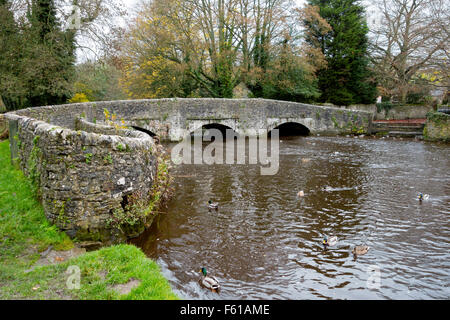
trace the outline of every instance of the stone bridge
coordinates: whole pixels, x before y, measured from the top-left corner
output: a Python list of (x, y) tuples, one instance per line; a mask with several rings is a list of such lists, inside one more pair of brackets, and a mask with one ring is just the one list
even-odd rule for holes
[[(156, 201), (152, 197), (158, 192), (162, 195), (169, 189), (154, 179), (164, 175), (165, 152), (163, 147), (152, 138), (156, 135), (161, 140), (179, 141), (192, 132), (207, 127), (232, 128), (238, 135), (255, 136), (263, 134), (275, 128), (295, 129), (300, 134), (334, 134), (371, 131), (372, 113), (280, 101), (256, 99), (162, 99), (158, 100), (142, 100), (82, 103), (30, 108), (4, 114), (9, 123), (11, 154), (14, 163), (18, 164), (36, 188), (47, 218), (70, 236), (83, 240), (98, 240), (105, 243), (115, 243), (140, 233), (150, 224), (156, 213), (152, 211)], [(136, 221), (130, 224), (129, 216), (134, 217)], [(137, 129), (131, 130), (123, 125)], [(161, 191), (154, 191), (163, 186)]]
[(86, 113), (88, 121), (96, 121), (104, 119), (103, 111), (104, 107), (111, 113), (117, 114), (117, 119), (123, 119), (127, 125), (157, 136), (162, 140), (179, 141), (186, 135), (206, 126), (222, 126), (233, 129), (238, 135), (258, 136), (275, 128), (296, 127), (302, 134), (338, 134), (356, 132), (362, 133), (371, 131), (372, 116), (369, 112), (353, 111), (337, 108), (290, 102), (261, 99), (188, 99), (174, 98), (172, 99), (121, 101), (92, 103), (91, 112)]

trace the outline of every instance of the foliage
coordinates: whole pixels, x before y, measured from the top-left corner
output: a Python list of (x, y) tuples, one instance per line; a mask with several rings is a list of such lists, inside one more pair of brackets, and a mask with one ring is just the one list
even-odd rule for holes
[(77, 103), (88, 102), (90, 101), (87, 97), (85, 93), (77, 93), (68, 101), (71, 103)]
[(238, 1), (228, 0), (201, 1), (177, 0), (164, 1), (156, 0), (144, 6), (130, 26), (129, 31), (122, 45), (122, 58), (124, 62), (124, 73), (121, 82), (130, 98), (189, 97), (215, 97), (232, 98), (233, 90), (238, 84), (243, 83), (253, 92), (251, 96), (303, 101), (318, 97), (317, 82), (315, 78), (316, 65), (322, 64), (317, 51), (303, 45), (296, 25), (303, 10), (290, 12), (291, 2), (284, 0), (262, 0), (257, 3), (247, 0)]
[[(92, 90), (95, 96), (91, 97), (81, 90), (76, 93), (85, 93), (90, 101), (98, 99), (98, 94), (103, 99), (109, 100), (111, 96), (115, 98), (119, 96), (120, 90), (115, 89), (118, 77), (114, 77), (114, 72), (106, 71), (106, 83), (97, 83), (94, 76), (91, 82), (79, 77), (79, 73), (75, 74), (75, 51), (81, 52), (87, 50), (93, 52), (98, 48), (104, 49), (103, 56), (112, 56), (114, 52), (111, 43), (111, 36), (120, 29), (116, 20), (110, 18), (125, 14), (116, 0), (34, 0), (30, 1), (0, 0), (0, 101), (4, 102), (8, 111), (21, 108), (65, 103), (74, 96), (74, 89), (79, 90), (74, 85), (74, 81), (88, 85), (88, 89)], [(73, 5), (78, 5), (79, 25), (66, 28), (73, 18)], [(83, 43), (96, 43), (87, 48)]]
[(389, 101), (382, 101), (381, 103), (377, 103), (376, 105), (377, 109), (377, 112), (381, 112), (383, 109), (387, 115), (390, 109), (391, 110), (393, 108), (393, 104)]
[(13, 13), (11, 10), (11, 2), (4, 0), (0, 0), (0, 98), (6, 106), (8, 111), (24, 104), (26, 99), (25, 96), (26, 93), (25, 84), (20, 77), (22, 65), (15, 63), (10, 63), (13, 61), (20, 61), (22, 54), (21, 50), (18, 50), (23, 43), (23, 36), (19, 33), (20, 28), (14, 19)]
[(168, 155), (163, 155), (158, 158), (157, 171), (150, 190), (148, 194), (144, 194), (138, 190), (132, 194), (127, 196), (122, 209), (118, 209), (113, 212), (113, 216), (109, 222), (112, 227), (121, 228), (119, 229), (126, 228), (141, 224), (146, 221), (151, 221), (161, 208), (165, 206), (172, 195), (173, 191), (171, 184), (173, 180), (169, 172), (169, 166), (170, 160)]
[(450, 115), (445, 113), (432, 111), (427, 113), (427, 121), (423, 133), (425, 139), (431, 141), (439, 141), (450, 142)]
[[(326, 66), (326, 62), (323, 54), (306, 43), (296, 41), (300, 36), (286, 30), (280, 43), (271, 45), (265, 47), (263, 63), (256, 64), (254, 68), (246, 74), (247, 83), (254, 96), (258, 97), (302, 102), (316, 100), (320, 95), (316, 74), (318, 70)], [(318, 15), (318, 11), (316, 7), (306, 6), (304, 8), (295, 10), (295, 20), (304, 26), (309, 23), (314, 23), (321, 32), (326, 32), (331, 30), (327, 22)], [(261, 62), (261, 57), (257, 59)]]
[[(407, 95), (413, 92), (413, 100), (418, 101), (420, 97), (417, 93), (428, 86), (433, 86), (445, 88), (449, 86), (449, 50), (448, 52), (450, 11), (446, 1), (438, 0), (417, 1), (405, 0), (375, 0), (382, 22), (374, 25), (371, 31), (372, 36), (371, 47), (375, 73), (378, 81), (384, 89), (384, 95), (389, 95), (403, 104), (412, 99)], [(425, 82), (417, 83), (417, 78), (422, 78)]]
[(331, 26), (331, 30), (325, 33), (313, 23), (306, 23), (309, 29), (307, 40), (310, 45), (322, 51), (326, 58), (327, 68), (319, 71), (319, 87), (322, 92), (321, 101), (333, 103), (337, 105), (347, 105), (357, 103), (372, 103), (376, 93), (376, 87), (371, 80), (372, 76), (368, 68), (368, 29), (365, 17), (364, 9), (357, 0), (333, 0), (329, 1), (317, 0), (309, 0), (309, 4), (320, 7), (320, 15)]
[(119, 122), (118, 124), (117, 115), (114, 113), (111, 114), (108, 109), (104, 108), (103, 114), (104, 112), (105, 120), (106, 124), (113, 127), (117, 130), (121, 129), (125, 129), (129, 128), (125, 125), (125, 121), (122, 117)]
[(450, 121), (450, 115), (442, 112), (439, 112), (429, 111), (426, 116), (427, 120), (440, 124), (438, 123), (442, 122), (446, 122)]
[[(98, 60), (96, 61), (87, 61), (76, 66), (74, 86), (75, 95), (70, 100), (70, 102), (103, 101), (121, 100), (127, 98), (119, 83), (119, 80), (121, 72), (114, 64), (111, 60)], [(81, 101), (85, 99), (87, 101)]]
[(71, 95), (71, 83), (73, 75), (74, 53), (74, 33), (70, 30), (64, 31), (57, 17), (56, 8), (53, 0), (37, 0), (30, 3), (27, 8), (29, 13), (26, 18), (16, 21), (9, 9), (10, 2), (3, 0), (0, 6), (0, 15), (6, 18), (0, 20), (0, 41), (3, 45), (0, 53), (0, 94), (9, 110), (33, 106), (64, 103)]
[(320, 93), (317, 87), (317, 81), (312, 74), (308, 72), (305, 66), (304, 60), (290, 52), (287, 52), (282, 54), (279, 58), (275, 58), (266, 64), (268, 67), (264, 75), (260, 75), (259, 84), (262, 90), (261, 97), (265, 98), (274, 99), (294, 101), (310, 101), (320, 96)]

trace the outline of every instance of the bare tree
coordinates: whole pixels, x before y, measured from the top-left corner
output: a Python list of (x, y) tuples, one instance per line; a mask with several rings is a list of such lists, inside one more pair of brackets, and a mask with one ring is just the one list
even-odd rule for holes
[(444, 66), (443, 72), (449, 72), (445, 68), (448, 57), (449, 25), (450, 18), (448, 2), (444, 0), (378, 0), (378, 8), (381, 18), (378, 24), (372, 28), (372, 53), (381, 84), (390, 94), (397, 95), (402, 102), (406, 101), (407, 95), (411, 87), (411, 81), (419, 72), (433, 67)]

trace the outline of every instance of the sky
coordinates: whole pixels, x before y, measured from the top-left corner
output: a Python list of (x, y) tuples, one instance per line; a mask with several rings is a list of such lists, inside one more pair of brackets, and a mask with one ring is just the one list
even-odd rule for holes
[[(122, 0), (126, 7), (132, 9), (136, 7), (136, 5), (142, 0)], [(301, 5), (307, 1), (305, 0), (295, 0), (295, 2), (299, 5)]]
[[(128, 9), (131, 14), (132, 10), (136, 8), (139, 3), (144, 0), (121, 0), (123, 3)], [(374, 15), (373, 10), (374, 12), (373, 5), (373, 1), (369, 0), (362, 0), (362, 3), (368, 8), (369, 16), (370, 17)], [(307, 0), (294, 0), (298, 6), (301, 6), (307, 2)], [(373, 21), (369, 21), (370, 24)]]

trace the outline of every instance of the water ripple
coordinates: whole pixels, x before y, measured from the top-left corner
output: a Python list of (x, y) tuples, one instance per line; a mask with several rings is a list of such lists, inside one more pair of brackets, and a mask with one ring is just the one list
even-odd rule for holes
[[(280, 146), (280, 172), (274, 176), (261, 176), (257, 165), (222, 166), (214, 165), (184, 165), (176, 168), (176, 193), (167, 210), (144, 235), (133, 241), (158, 263), (174, 289), (181, 297), (196, 299), (450, 299), (450, 239), (450, 162), (448, 146), (411, 141), (318, 137), (283, 140)], [(198, 282), (202, 265), (221, 281), (223, 290), (218, 294), (206, 291)], [(366, 255), (355, 259), (351, 252), (353, 245), (367, 244), (371, 248)], [(324, 251), (321, 242), (325, 234), (338, 236), (338, 244)], [(374, 266), (380, 269), (380, 288), (368, 288)], [(206, 203), (209, 198), (220, 203), (219, 211), (208, 211)], [(430, 198), (421, 204), (416, 199), (418, 191), (429, 194)], [(296, 197), (299, 190), (304, 190), (305, 197)]]

